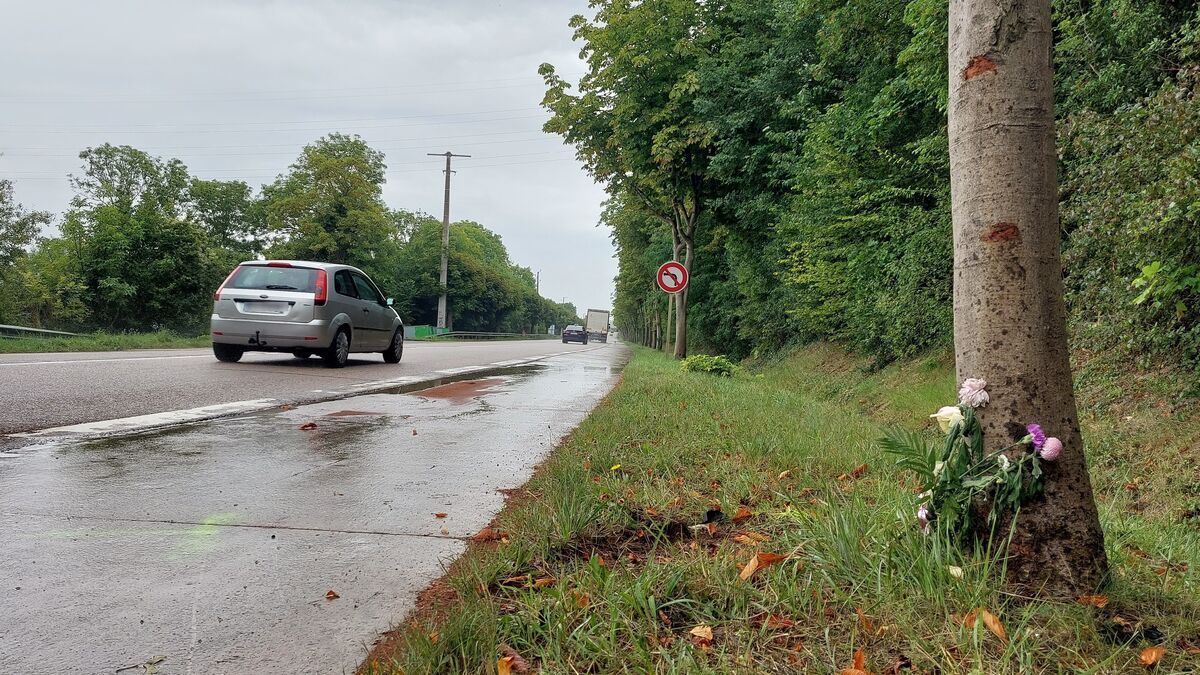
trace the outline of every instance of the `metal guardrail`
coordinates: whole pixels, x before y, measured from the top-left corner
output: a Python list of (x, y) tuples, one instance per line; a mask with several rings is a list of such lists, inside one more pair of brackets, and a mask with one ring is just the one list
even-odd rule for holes
[(22, 336), (37, 337), (68, 336), (77, 336), (80, 334), (68, 332), (52, 330), (0, 324), (0, 337), (24, 337)]

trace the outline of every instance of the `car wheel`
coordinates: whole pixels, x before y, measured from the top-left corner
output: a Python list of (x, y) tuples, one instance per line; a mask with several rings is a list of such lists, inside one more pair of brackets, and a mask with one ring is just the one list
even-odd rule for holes
[(394, 332), (389, 348), (382, 353), (384, 361), (390, 364), (395, 364), (401, 361), (403, 350), (403, 336), (402, 331), (398, 330)]
[(311, 357), (313, 352), (307, 349), (297, 349), (293, 350), (292, 354), (295, 358), (303, 360)]
[(563, 344), (565, 344), (569, 341), (565, 338), (563, 338), (562, 341)]
[(348, 329), (342, 328), (336, 334), (330, 346), (322, 355), (323, 360), (328, 367), (340, 368), (345, 366), (349, 358), (351, 339)]
[(214, 355), (218, 361), (230, 363), (238, 362), (242, 357), (245, 350), (241, 347), (234, 345), (214, 343), (213, 348)]

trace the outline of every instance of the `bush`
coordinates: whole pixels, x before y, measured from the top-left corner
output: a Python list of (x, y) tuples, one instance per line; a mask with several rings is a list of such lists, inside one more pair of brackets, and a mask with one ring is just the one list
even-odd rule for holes
[(700, 372), (718, 375), (724, 377), (732, 377), (737, 366), (725, 356), (721, 355), (714, 356), (701, 354), (688, 357), (681, 362), (681, 369), (685, 372)]

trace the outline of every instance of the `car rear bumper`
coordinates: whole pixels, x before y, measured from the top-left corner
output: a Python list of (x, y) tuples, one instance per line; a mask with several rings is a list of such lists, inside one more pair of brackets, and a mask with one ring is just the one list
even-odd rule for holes
[(272, 351), (300, 348), (321, 349), (330, 345), (333, 337), (328, 320), (320, 319), (304, 323), (223, 318), (213, 314), (210, 323), (211, 336), (214, 343), (238, 345), (248, 350)]

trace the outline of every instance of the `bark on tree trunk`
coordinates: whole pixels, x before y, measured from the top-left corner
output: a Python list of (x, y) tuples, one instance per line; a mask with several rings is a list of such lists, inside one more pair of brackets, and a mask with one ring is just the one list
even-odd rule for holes
[[(1043, 595), (1066, 596), (1098, 587), (1108, 570), (1103, 541), (1083, 451), (1069, 361), (1060, 255), (1050, 0), (950, 0), (950, 94), (949, 127), (954, 237), (954, 316), (957, 379), (985, 378), (992, 403), (978, 412), (989, 453), (1026, 436), (1025, 424), (1036, 422), (1065, 443), (1058, 461), (1046, 463), (1045, 496), (1023, 505), (1009, 550), (1009, 581), (1018, 587)], [(1011, 521), (1001, 522), (1006, 535)]]
[[(688, 304), (687, 299), (689, 288), (686, 287), (676, 295), (676, 309), (675, 342), (674, 357), (679, 360), (687, 357), (687, 324)], [(689, 240), (684, 243), (684, 252), (685, 258), (681, 261), (690, 279), (694, 249), (693, 243)]]

